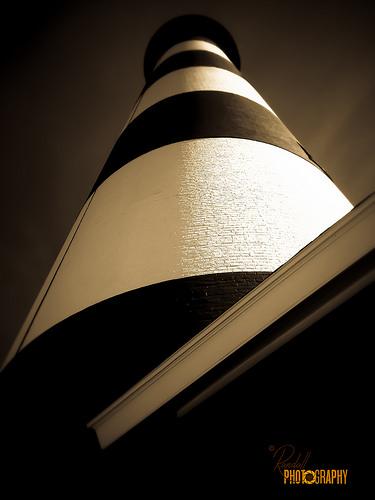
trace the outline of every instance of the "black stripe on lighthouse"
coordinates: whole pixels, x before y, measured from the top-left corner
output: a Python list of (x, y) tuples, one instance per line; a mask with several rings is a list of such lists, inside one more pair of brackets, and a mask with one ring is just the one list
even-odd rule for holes
[(248, 139), (266, 143), (280, 147), (305, 159), (311, 161), (310, 157), (278, 117), (261, 105), (244, 97), (226, 92), (212, 91), (195, 91), (180, 94), (167, 98), (148, 108), (130, 123), (120, 136), (94, 186), (93, 191), (112, 174), (127, 163), (141, 155), (160, 147), (181, 141), (204, 138), (228, 137)]
[[(50, 394), (44, 404), (48, 407), (54, 401), (62, 411), (69, 413), (68, 420), (75, 416), (85, 422), (94, 416), (175, 351), (266, 278), (271, 273), (251, 272), (233, 272), (183, 278), (164, 282), (148, 286), (109, 298), (65, 319), (48, 330), (22, 349), (4, 371), (4, 376), (13, 379), (13, 384), (20, 384), (20, 392), (27, 391), (30, 398), (43, 390), (44, 384), (48, 383)], [(27, 373), (27, 381), (21, 376)]]
[(227, 70), (238, 75), (242, 74), (231, 62), (221, 56), (208, 51), (200, 50), (195, 50), (193, 51), (184, 51), (171, 56), (160, 64), (153, 72), (148, 80), (146, 85), (142, 92), (143, 93), (155, 82), (162, 77), (171, 72), (180, 69), (188, 67), (201, 66), (215, 67)]

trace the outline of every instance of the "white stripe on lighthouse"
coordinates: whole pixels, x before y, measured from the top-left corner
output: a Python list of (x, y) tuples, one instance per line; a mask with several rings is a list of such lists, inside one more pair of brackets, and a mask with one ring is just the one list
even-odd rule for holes
[(126, 291), (172, 279), (213, 273), (243, 271), (273, 271), (350, 210), (351, 205), (324, 173), (307, 161), (278, 147), (250, 140), (229, 138), (207, 138), (178, 142), (155, 149), (136, 158), (107, 178), (97, 190), (65, 257), (31, 326), (25, 345), (52, 326), (67, 317), (91, 305)]
[(181, 42), (168, 49), (164, 54), (157, 62), (154, 69), (155, 69), (164, 61), (175, 54), (187, 51), (198, 50), (204, 50), (219, 55), (229, 61), (230, 60), (224, 52), (216, 45), (210, 42), (202, 40), (189, 40), (187, 41)]
[(214, 67), (194, 66), (173, 71), (167, 74), (152, 84), (142, 96), (134, 113), (131, 121), (134, 119), (146, 109), (160, 101), (171, 96), (187, 92), (209, 90), (226, 92), (236, 94), (247, 98), (261, 105), (275, 114), (271, 108), (255, 89), (251, 86), (249, 82), (242, 77), (224, 69)]
[(86, 201), (81, 210), (61, 249), (46, 278), (27, 316), (24, 321), (18, 334), (4, 362), (4, 367), (17, 352), (21, 346), (29, 331), (33, 321), (38, 312), (45, 297), (48, 293), (50, 287), (62, 263), (72, 241), (75, 236), (81, 222), (91, 202), (94, 195), (92, 194)]

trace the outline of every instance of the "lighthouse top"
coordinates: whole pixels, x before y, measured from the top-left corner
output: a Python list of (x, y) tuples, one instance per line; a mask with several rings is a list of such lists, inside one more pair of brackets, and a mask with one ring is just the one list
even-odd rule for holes
[(160, 57), (169, 49), (173, 46), (181, 42), (194, 39), (204, 39), (212, 42), (222, 49), (235, 66), (240, 70), (240, 56), (235, 42), (231, 34), (218, 22), (208, 17), (199, 15), (185, 15), (171, 19), (160, 27), (152, 37), (146, 49), (144, 61), (144, 74), (147, 81)]

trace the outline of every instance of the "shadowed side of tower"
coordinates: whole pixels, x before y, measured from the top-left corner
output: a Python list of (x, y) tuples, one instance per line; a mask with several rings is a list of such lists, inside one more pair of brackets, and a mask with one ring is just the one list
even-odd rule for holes
[[(163, 361), (349, 211), (352, 207), (257, 92), (241, 75), (238, 51), (230, 34), (216, 22), (200, 16), (185, 16), (166, 23), (152, 38), (144, 56), (146, 84), (127, 123), (108, 159), (20, 333), (3, 374), (4, 383), (10, 400), (17, 393), (17, 403), (11, 417), (13, 429), (22, 427), (19, 416), (29, 414), (34, 431), (32, 438), (27, 431), (18, 435), (20, 447), (41, 441), (48, 447), (47, 435), (53, 435), (63, 448), (79, 441), (85, 454), (87, 422)], [(68, 438), (59, 438), (62, 427), (69, 429)]]

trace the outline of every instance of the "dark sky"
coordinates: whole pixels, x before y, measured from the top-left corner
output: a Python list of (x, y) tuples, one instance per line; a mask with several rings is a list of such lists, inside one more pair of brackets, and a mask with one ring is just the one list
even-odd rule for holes
[(56, 1), (45, 4), (37, 0), (33, 2), (10, 2), (7, 7), (2, 6), (1, 47), (1, 171), (2, 235), (1, 258), (1, 332), (0, 359), (8, 349), (44, 280), (82, 204), (86, 198), (143, 85), (143, 56), (149, 38), (162, 23), (177, 15), (192, 13), (209, 15), (222, 23), (234, 36), (241, 54), (243, 74), (270, 104), (279, 116), (353, 203), (357, 203), (373, 190), (375, 185), (373, 116), (375, 96), (374, 43), (374, 6), (369, 0), (314, 1), (276, 0), (260, 1), (212, 0), (163, 2), (139, 0), (135, 2), (113, 0), (99, 1)]

